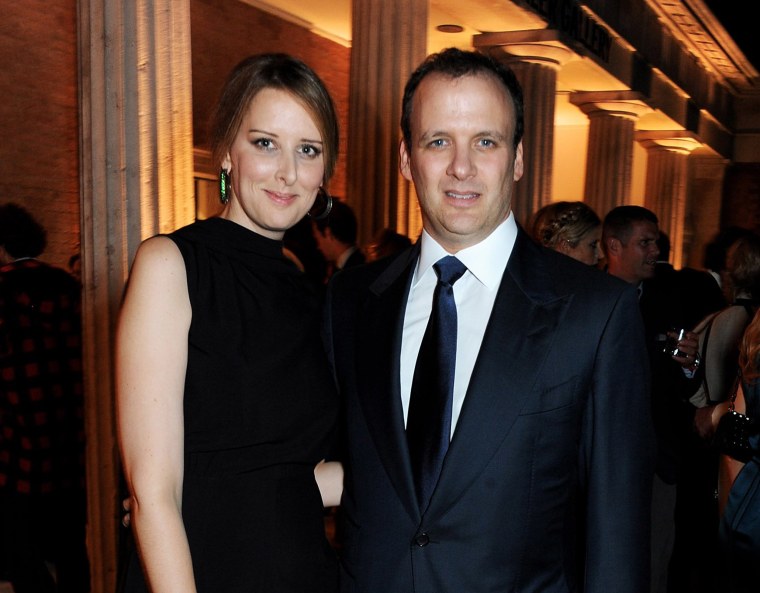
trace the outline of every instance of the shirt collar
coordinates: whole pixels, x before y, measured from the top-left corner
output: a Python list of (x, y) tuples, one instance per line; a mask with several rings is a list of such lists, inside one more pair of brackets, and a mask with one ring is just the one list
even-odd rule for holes
[[(477, 280), (490, 289), (497, 288), (501, 280), (517, 236), (517, 226), (512, 211), (508, 216), (492, 233), (479, 243), (459, 251), (454, 255), (464, 264)], [(434, 263), (443, 257), (450, 254), (440, 245), (423, 229), (421, 237), (421, 250), (413, 280), (413, 286), (424, 276)]]
[(341, 254), (337, 259), (335, 264), (338, 269), (342, 269), (345, 265), (351, 255), (356, 251), (357, 251), (358, 247), (354, 245), (350, 247), (343, 252)]

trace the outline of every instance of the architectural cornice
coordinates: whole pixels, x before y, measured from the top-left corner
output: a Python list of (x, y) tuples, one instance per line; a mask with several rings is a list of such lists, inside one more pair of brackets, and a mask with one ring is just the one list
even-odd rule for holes
[(708, 70), (723, 81), (725, 85), (738, 94), (760, 94), (760, 75), (727, 32), (707, 7), (702, 0), (646, 0), (648, 4), (657, 15), (665, 28)]

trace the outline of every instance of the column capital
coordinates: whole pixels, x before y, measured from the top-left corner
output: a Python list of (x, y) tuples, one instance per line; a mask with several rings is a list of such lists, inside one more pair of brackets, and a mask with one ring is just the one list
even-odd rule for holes
[(646, 150), (665, 150), (685, 154), (689, 154), (694, 150), (703, 146), (695, 134), (686, 130), (655, 130), (651, 131), (635, 131), (634, 139), (642, 145)]
[(645, 102), (645, 98), (641, 93), (626, 90), (610, 91), (575, 92), (570, 94), (569, 99), (571, 103), (575, 105), (589, 117), (604, 114), (628, 118), (634, 120), (654, 110)]
[(572, 59), (576, 54), (562, 41), (560, 32), (552, 29), (540, 29), (536, 30), (484, 33), (473, 36), (473, 47), (493, 57), (524, 62), (533, 62), (558, 68)]

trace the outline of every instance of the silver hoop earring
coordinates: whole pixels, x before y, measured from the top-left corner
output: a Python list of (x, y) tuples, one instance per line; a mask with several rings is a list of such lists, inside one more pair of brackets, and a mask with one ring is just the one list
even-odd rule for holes
[(315, 201), (311, 209), (306, 213), (311, 219), (316, 221), (325, 219), (330, 214), (333, 203), (333, 198), (323, 187), (319, 187)]

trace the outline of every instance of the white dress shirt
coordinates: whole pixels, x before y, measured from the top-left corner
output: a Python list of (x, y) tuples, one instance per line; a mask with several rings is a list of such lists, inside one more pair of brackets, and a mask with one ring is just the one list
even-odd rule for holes
[[(467, 266), (467, 271), (454, 285), (454, 296), (457, 307), (457, 343), (452, 415), (452, 436), (455, 429), (476, 360), (501, 280), (517, 236), (517, 226), (511, 212), (507, 219), (480, 243), (460, 251), (454, 255)], [(432, 309), (432, 298), (438, 278), (432, 265), (448, 254), (424, 229), (421, 238), (421, 252), (413, 276), (404, 319), (400, 367), (400, 384), (403, 410), (405, 420), (408, 413), (412, 381), (417, 357)]]

